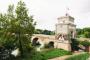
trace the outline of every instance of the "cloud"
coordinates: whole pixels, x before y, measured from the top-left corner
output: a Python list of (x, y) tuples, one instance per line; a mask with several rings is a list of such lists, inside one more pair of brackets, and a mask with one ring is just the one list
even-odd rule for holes
[[(22, 0), (26, 3), (28, 10), (29, 8), (30, 15), (34, 15), (34, 19), (37, 21), (37, 25), (36, 28), (46, 29), (51, 30), (55, 30), (55, 25), (57, 22), (57, 18), (61, 16), (64, 16), (66, 12), (66, 10), (67, 6), (70, 10), (69, 9), (69, 14), (75, 18), (75, 24), (77, 24), (77, 27), (81, 27), (79, 28), (83, 27), (90, 26), (90, 22), (89, 24), (90, 20), (90, 16), (89, 18), (90, 14), (90, 7), (89, 3), (90, 5), (90, 0)], [(18, 1), (19, 0), (0, 0), (1, 1), (0, 4), (0, 12), (5, 12), (7, 9), (8, 5), (12, 3), (16, 5)]]
[(84, 6), (83, 7), (83, 11), (81, 11), (86, 13), (90, 12), (90, 0), (86, 0), (85, 4), (83, 4)]

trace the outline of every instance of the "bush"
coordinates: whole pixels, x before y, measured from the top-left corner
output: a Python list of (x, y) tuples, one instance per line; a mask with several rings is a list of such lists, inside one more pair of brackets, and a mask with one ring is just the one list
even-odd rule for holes
[(84, 35), (86, 38), (90, 38), (90, 32), (86, 31), (85, 33), (84, 31)]
[(25, 56), (21, 58), (21, 57), (15, 60), (47, 60), (44, 55), (39, 52), (38, 52), (34, 50), (30, 51), (32, 52), (25, 52), (27, 53), (23, 55)]
[(90, 42), (86, 40), (85, 41), (81, 41), (80, 44), (84, 46), (90, 46)]
[(82, 41), (79, 43), (85, 47), (85, 51), (88, 52), (90, 51), (89, 49), (90, 43), (89, 41), (85, 40), (86, 41)]
[(75, 55), (66, 59), (67, 60), (87, 60), (88, 59), (90, 54), (88, 53), (82, 53), (84, 54)]
[(79, 41), (75, 39), (71, 39), (71, 43), (72, 41), (71, 45), (72, 51), (77, 50), (79, 50), (78, 44), (79, 46)]

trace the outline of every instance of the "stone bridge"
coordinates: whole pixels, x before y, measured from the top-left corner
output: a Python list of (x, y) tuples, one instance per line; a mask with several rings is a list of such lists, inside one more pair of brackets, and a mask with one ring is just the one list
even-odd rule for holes
[(69, 50), (71, 50), (70, 45), (70, 43), (68, 43), (68, 40), (64, 41), (60, 41), (54, 37), (56, 36), (54, 35), (48, 35), (38, 34), (34, 34), (32, 37), (31, 41), (35, 46), (35, 43), (40, 43), (40, 47), (38, 48), (42, 48), (47, 44), (48, 44), (52, 47), (53, 45), (53, 48), (59, 48), (63, 49), (71, 51)]
[(34, 34), (32, 37), (31, 41), (32, 41), (36, 38), (39, 38), (37, 39), (42, 41), (42, 42), (47, 44), (47, 43), (51, 42), (55, 42), (56, 40), (55, 41), (55, 36), (53, 35), (48, 35), (38, 34)]

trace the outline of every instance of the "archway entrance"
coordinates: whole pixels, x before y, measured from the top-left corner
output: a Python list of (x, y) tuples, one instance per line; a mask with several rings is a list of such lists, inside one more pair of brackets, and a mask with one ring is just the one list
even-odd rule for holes
[(52, 41), (48, 43), (48, 48), (54, 48), (54, 42)]
[(38, 42), (38, 40), (40, 38), (34, 38), (32, 41), (32, 46), (37, 46), (41, 44)]

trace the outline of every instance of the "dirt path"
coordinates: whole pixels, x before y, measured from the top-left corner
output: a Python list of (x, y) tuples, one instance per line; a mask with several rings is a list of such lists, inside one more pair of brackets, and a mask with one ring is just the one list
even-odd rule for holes
[[(83, 54), (81, 53), (74, 53), (73, 55), (69, 55), (58, 57), (51, 59), (47, 59), (50, 60), (65, 60), (65, 59), (74, 55)], [(83, 51), (83, 53), (84, 53), (84, 52)]]

